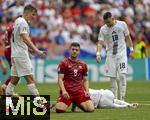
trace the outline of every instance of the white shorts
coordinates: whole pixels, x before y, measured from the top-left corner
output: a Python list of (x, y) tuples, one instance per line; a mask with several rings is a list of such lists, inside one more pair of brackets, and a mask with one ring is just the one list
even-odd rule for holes
[(121, 56), (118, 55), (114, 56), (107, 56), (105, 63), (105, 76), (112, 77), (117, 77), (117, 72), (118, 74), (123, 73), (127, 74), (127, 56), (123, 55)]
[(108, 90), (104, 90), (99, 102), (98, 107), (99, 108), (109, 107), (113, 107), (115, 97), (113, 93), (111, 92), (113, 91)]
[(33, 70), (30, 58), (29, 57), (25, 58), (24, 58), (14, 57), (16, 58), (11, 58), (12, 65), (11, 68), (11, 76), (18, 76), (19, 77), (29, 75), (33, 75)]

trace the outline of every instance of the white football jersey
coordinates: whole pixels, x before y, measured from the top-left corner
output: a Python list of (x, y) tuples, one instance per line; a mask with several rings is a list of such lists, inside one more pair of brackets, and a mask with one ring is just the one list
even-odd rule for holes
[(95, 108), (97, 108), (98, 105), (103, 92), (103, 89), (97, 90), (93, 89), (89, 89), (90, 95), (90, 97), (93, 103)]
[(23, 34), (24, 34), (24, 33), (29, 35), (29, 26), (25, 19), (21, 17), (20, 17), (16, 19), (14, 23), (14, 29), (12, 34), (11, 43), (11, 57), (28, 57), (29, 53), (28, 55), (28, 47), (23, 41), (20, 35)]
[(98, 37), (98, 40), (101, 40), (105, 42), (106, 43), (106, 47), (107, 55), (124, 55), (128, 54), (126, 52), (126, 47), (125, 36), (129, 35), (129, 33), (127, 25), (125, 22), (116, 20), (116, 24), (114, 26), (110, 27), (109, 28), (106, 24), (101, 27)]

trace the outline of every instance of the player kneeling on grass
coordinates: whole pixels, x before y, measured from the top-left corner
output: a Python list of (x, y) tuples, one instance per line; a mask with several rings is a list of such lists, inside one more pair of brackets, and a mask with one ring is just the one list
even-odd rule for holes
[(60, 89), (60, 97), (59, 95), (55, 108), (56, 106), (56, 111), (57, 113), (61, 113), (65, 112), (70, 105), (71, 103), (75, 103), (79, 108), (86, 112), (90, 112), (94, 111), (94, 106), (91, 99), (90, 100), (89, 88), (89, 84), (87, 78), (88, 68), (87, 70), (87, 65), (82, 61), (77, 58), (80, 51), (80, 46), (78, 43), (74, 42), (70, 45), (69, 51), (70, 49), (70, 57), (65, 59), (59, 64), (58, 69), (58, 82)]
[[(116, 99), (115, 98), (114, 94), (112, 93), (113, 92), (107, 89), (106, 90), (102, 89), (97, 90), (93, 89), (89, 89), (90, 95), (91, 95), (90, 98), (91, 98), (95, 108), (135, 108), (139, 105), (136, 103), (128, 103), (124, 101)], [(72, 111), (75, 111), (76, 106), (74, 103), (72, 106)]]

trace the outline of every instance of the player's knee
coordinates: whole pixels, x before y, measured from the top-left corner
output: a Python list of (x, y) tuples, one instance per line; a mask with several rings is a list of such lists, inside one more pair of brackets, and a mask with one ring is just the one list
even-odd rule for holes
[(56, 113), (63, 113), (67, 111), (65, 110), (57, 109), (56, 107)]
[(94, 105), (90, 105), (89, 107), (88, 105), (84, 111), (87, 112), (93, 112), (95, 108), (94, 109)]
[(92, 108), (88, 108), (88, 112), (94, 112), (94, 107), (90, 107)]
[(120, 73), (119, 76), (121, 80), (126, 80), (126, 74), (122, 73)]
[(87, 112), (94, 112), (94, 107), (89, 107), (84, 111)]

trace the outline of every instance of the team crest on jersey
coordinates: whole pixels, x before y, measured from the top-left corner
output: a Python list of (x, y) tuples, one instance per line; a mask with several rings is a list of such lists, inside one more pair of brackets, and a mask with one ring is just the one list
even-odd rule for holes
[(70, 68), (71, 68), (71, 65), (67, 66)]
[(82, 69), (82, 66), (79, 65), (79, 69)]

